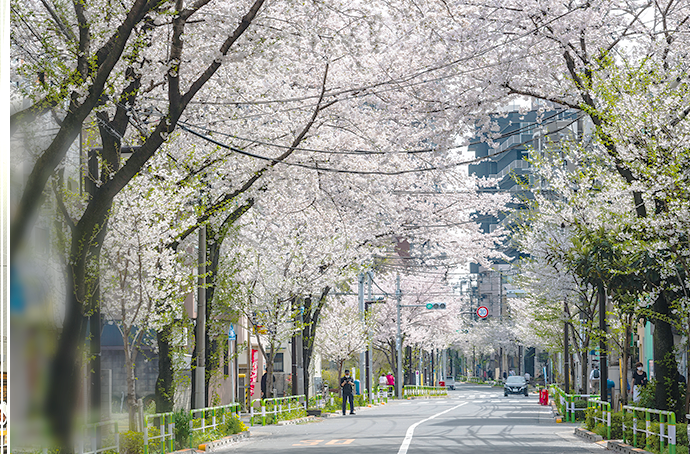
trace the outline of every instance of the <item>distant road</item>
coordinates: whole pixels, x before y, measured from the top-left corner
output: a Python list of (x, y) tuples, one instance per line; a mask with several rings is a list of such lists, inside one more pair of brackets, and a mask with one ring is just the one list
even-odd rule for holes
[(328, 418), (322, 422), (288, 426), (255, 426), (251, 428), (252, 436), (247, 440), (238, 443), (224, 452), (245, 452), (260, 454), (290, 453), (311, 454), (327, 453), (344, 454), (384, 454), (439, 454), (460, 453), (485, 454), (575, 454), (596, 452), (602, 454), (603, 447), (575, 438), (572, 425), (554, 423), (549, 407), (539, 406), (537, 395), (504, 397), (502, 389), (476, 385), (459, 385), (456, 391), (449, 391), (449, 397), (425, 400), (392, 401), (386, 406), (359, 409), (358, 414)]

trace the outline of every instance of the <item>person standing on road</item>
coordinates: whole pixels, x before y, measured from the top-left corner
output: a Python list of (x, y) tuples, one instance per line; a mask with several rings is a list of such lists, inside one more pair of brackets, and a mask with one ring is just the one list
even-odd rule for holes
[(345, 375), (341, 378), (340, 382), (340, 386), (342, 390), (342, 409), (343, 415), (346, 415), (346, 404), (349, 400), (350, 410), (350, 414), (353, 415), (355, 414), (354, 409), (354, 398), (353, 393), (354, 381), (352, 377), (350, 377), (350, 371), (345, 369)]
[(636, 365), (636, 370), (633, 374), (633, 402), (638, 403), (640, 399), (641, 393), (642, 388), (647, 384), (648, 380), (646, 372), (644, 372), (642, 363), (638, 362)]
[(395, 380), (392, 374), (390, 373), (388, 373), (386, 377), (387, 379), (387, 385), (390, 386), (394, 386), (395, 384)]

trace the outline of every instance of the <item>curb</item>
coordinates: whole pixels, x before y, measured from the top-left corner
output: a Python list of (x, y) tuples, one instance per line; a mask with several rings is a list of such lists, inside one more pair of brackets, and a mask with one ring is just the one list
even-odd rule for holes
[(607, 450), (625, 454), (653, 454), (640, 448), (636, 448), (621, 441), (615, 440), (605, 440), (599, 435), (582, 428), (576, 428), (574, 431), (574, 435), (576, 436), (598, 444), (605, 444)]
[(630, 445), (624, 443), (620, 441), (609, 441), (607, 445), (607, 450), (608, 450), (620, 453), (628, 454), (632, 453), (639, 454), (653, 454), (640, 448), (636, 448)]
[(576, 428), (574, 432), (575, 435), (581, 438), (583, 438), (589, 441), (594, 442), (599, 442), (603, 440), (603, 437), (599, 435), (585, 429), (580, 428)]
[(279, 421), (275, 424), (281, 426), (290, 425), (294, 425), (303, 423), (308, 422), (316, 421), (318, 419), (314, 416), (308, 416), (291, 420)]
[(410, 396), (403, 399), (408, 400), (422, 400), (437, 399), (441, 399), (448, 398), (447, 394), (446, 396)]
[(202, 451), (207, 452), (214, 452), (219, 451), (226, 447), (250, 436), (250, 431), (244, 431), (227, 437), (222, 439), (206, 443), (199, 446), (200, 448), (203, 447)]

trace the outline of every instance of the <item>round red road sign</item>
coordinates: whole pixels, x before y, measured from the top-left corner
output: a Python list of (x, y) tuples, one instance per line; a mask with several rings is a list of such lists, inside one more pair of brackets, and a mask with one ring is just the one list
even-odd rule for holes
[(483, 306), (481, 306), (477, 308), (476, 312), (478, 317), (482, 318), (486, 318), (487, 317), (489, 312), (487, 307)]

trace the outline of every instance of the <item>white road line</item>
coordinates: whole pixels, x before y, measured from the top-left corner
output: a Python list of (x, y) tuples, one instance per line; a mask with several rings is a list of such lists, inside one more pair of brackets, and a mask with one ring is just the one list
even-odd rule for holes
[(406, 435), (404, 440), (397, 454), (406, 454), (412, 439), (415, 428), (419, 425), (430, 420), (437, 418), (437, 417), (456, 409), (466, 404), (468, 402), (464, 402), (451, 408), (431, 416), (412, 425), (407, 429)]

